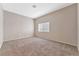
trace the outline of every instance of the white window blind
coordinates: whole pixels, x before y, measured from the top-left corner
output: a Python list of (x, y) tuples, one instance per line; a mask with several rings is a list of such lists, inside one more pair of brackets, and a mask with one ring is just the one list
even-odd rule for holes
[(38, 24), (38, 32), (49, 32), (49, 22), (46, 22)]

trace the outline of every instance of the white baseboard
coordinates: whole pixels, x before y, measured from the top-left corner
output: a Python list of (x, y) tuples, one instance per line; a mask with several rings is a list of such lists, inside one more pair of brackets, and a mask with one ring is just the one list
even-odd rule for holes
[(25, 34), (19, 35), (14, 35), (11, 37), (5, 38), (4, 42), (5, 41), (8, 41), (20, 39), (25, 38), (32, 37), (34, 35), (31, 33), (27, 34)]

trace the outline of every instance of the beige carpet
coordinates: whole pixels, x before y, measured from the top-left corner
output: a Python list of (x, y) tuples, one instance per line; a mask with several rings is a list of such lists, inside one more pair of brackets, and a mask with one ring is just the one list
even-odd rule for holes
[(21, 39), (15, 40), (4, 42), (2, 48), (0, 50), (0, 55), (3, 56), (74, 56), (79, 55), (76, 47), (73, 47), (73, 46), (60, 43), (58, 43), (53, 41), (49, 41), (47, 40), (34, 37), (26, 39)]

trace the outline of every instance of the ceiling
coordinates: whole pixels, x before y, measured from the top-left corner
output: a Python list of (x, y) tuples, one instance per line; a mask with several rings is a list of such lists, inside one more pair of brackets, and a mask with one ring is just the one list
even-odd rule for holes
[[(7, 11), (13, 12), (21, 15), (33, 18), (36, 18), (42, 16), (46, 14), (57, 10), (63, 8), (72, 4), (73, 3), (3, 3), (2, 6), (3, 4), (3, 9)], [(31, 6), (36, 5), (36, 8), (34, 8)]]

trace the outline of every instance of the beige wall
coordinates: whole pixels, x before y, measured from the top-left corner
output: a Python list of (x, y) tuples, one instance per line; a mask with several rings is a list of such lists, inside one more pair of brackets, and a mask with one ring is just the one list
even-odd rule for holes
[(1, 4), (0, 5), (0, 48), (1, 48), (3, 41), (3, 12)]
[(22, 16), (17, 14), (5, 11), (4, 12), (4, 41), (15, 40), (16, 39), (25, 38), (33, 36), (33, 28), (34, 24), (33, 26), (33, 20), (31, 18)]
[(78, 33), (77, 33), (78, 45), (78, 51), (79, 49), (79, 2), (77, 6), (78, 7), (77, 12), (78, 12), (77, 17), (78, 22), (77, 20), (77, 26), (78, 28), (77, 29)]
[[(73, 5), (66, 7), (62, 9), (56, 11), (44, 16), (39, 18), (35, 20), (35, 36), (36, 36), (47, 39), (55, 41), (64, 43), (69, 44), (75, 46), (77, 46), (77, 6), (78, 5), (74, 4)], [(37, 31), (38, 29), (38, 24), (43, 22), (47, 22), (48, 20), (50, 23), (50, 32), (48, 33), (42, 33)]]

